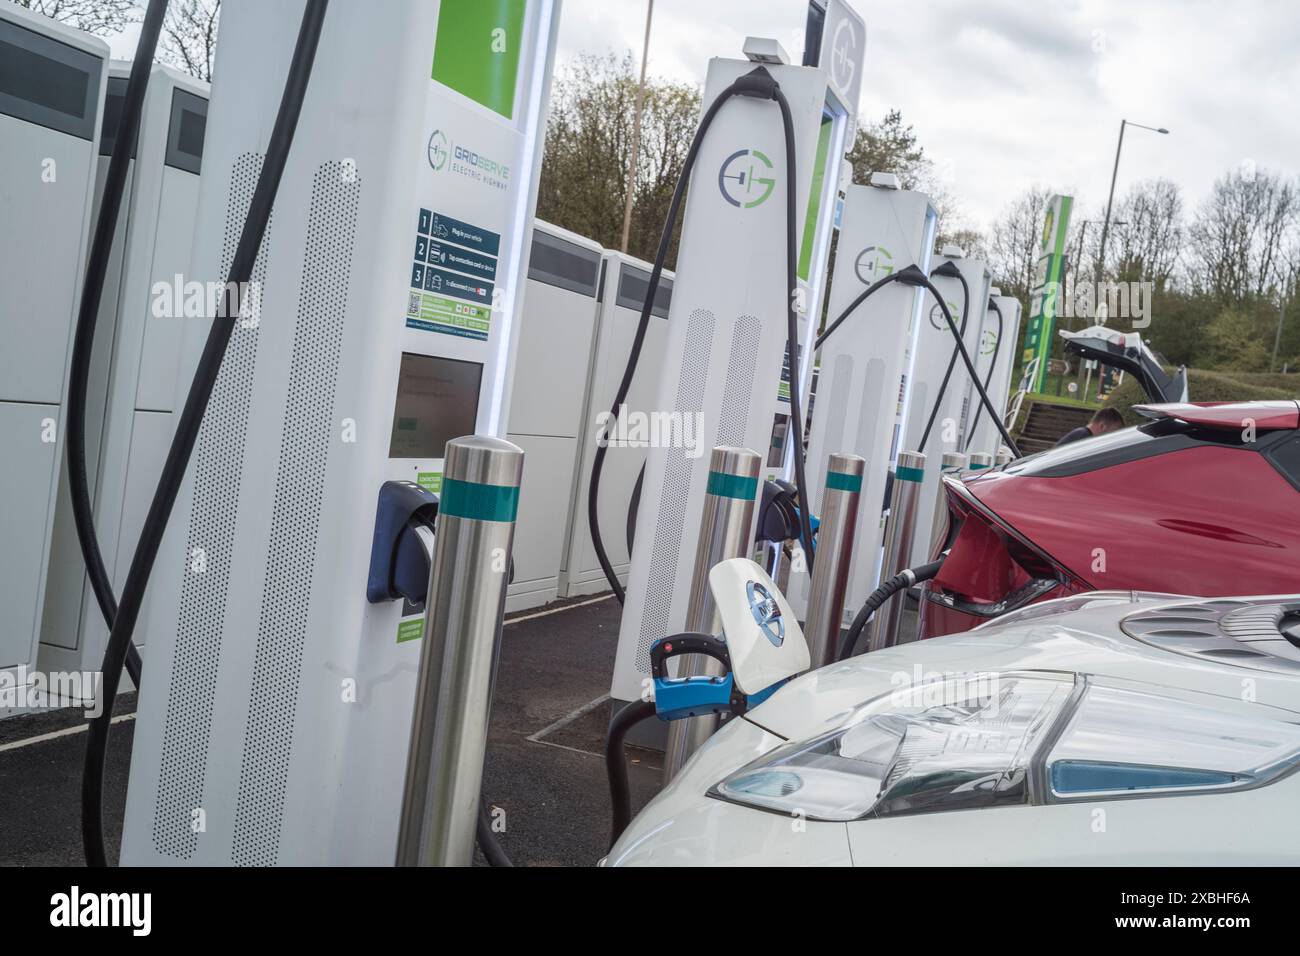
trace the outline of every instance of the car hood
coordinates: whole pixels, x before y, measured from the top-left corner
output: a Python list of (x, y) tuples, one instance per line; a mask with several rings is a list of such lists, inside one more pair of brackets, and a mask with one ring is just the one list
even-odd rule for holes
[[(1032, 670), (1080, 673), (1135, 681), (1168, 688), (1197, 691), (1239, 700), (1248, 692), (1258, 702), (1300, 712), (1300, 667), (1293, 675), (1245, 663), (1235, 664), (1188, 655), (1132, 637), (1121, 626), (1131, 615), (1213, 601), (1179, 596), (1154, 596), (1130, 592), (1095, 592), (1043, 603), (971, 631), (868, 653), (797, 677), (745, 716), (748, 720), (785, 739), (805, 739), (835, 728), (865, 702), (911, 685), (962, 674)], [(1295, 595), (1242, 598), (1254, 602), (1297, 602)]]

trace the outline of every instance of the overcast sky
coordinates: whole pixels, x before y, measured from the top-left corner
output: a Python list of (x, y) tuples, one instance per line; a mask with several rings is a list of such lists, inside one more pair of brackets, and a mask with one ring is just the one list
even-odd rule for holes
[[(1300, 6), (1292, 0), (1238, 0), (1232, 3), (1174, 0), (849, 0), (867, 22), (868, 38), (861, 112), (870, 119), (898, 107), (941, 172), (967, 224), (984, 228), (1017, 193), (1035, 182), (1076, 196), (1089, 210), (1105, 203), (1120, 119), (1171, 129), (1168, 137), (1130, 128), (1126, 133), (1116, 193), (1137, 179), (1160, 175), (1178, 182), (1191, 206), (1204, 197), (1215, 177), (1245, 161), (1295, 174), (1300, 167), (1300, 54)], [(739, 55), (745, 35), (775, 36), (795, 59), (802, 51), (803, 0), (656, 0), (649, 58), (650, 73), (701, 84), (708, 57)], [(641, 50), (646, 0), (564, 0), (559, 53), (561, 63), (584, 52)]]
[[(867, 21), (868, 39), (862, 114), (872, 120), (898, 107), (933, 160), (965, 224), (985, 229), (1006, 203), (1029, 185), (1039, 184), (1074, 195), (1090, 212), (1105, 203), (1120, 118), (1172, 130), (1168, 137), (1130, 128), (1125, 138), (1116, 196), (1137, 179), (1160, 175), (1177, 181), (1192, 207), (1206, 194), (1215, 177), (1246, 162), (1295, 174), (1300, 168), (1300, 130), (1296, 102), (1300, 87), (1300, 6), (1292, 0), (1140, 0), (850, 0)], [(650, 74), (700, 84), (710, 56), (740, 56), (745, 35), (774, 36), (796, 60), (801, 55), (805, 0), (656, 0), (649, 59)], [(585, 52), (641, 54), (646, 0), (563, 0), (559, 56), (560, 65)], [(113, 43), (115, 54), (129, 57), (136, 33), (133, 29)]]

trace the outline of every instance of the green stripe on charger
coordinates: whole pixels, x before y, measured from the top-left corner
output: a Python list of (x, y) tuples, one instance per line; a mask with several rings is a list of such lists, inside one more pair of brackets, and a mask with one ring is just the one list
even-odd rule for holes
[(713, 471), (709, 472), (707, 487), (707, 493), (714, 496), (753, 501), (757, 494), (757, 478), (727, 474)]
[(499, 486), (465, 481), (444, 477), (439, 506), (440, 514), (473, 520), (511, 522), (516, 519), (519, 495), (519, 487)]
[(862, 485), (862, 476), (832, 471), (827, 472), (827, 489), (856, 493), (860, 493)]
[(902, 466), (896, 468), (896, 477), (901, 480), (916, 482), (923, 482), (924, 474), (924, 469)]

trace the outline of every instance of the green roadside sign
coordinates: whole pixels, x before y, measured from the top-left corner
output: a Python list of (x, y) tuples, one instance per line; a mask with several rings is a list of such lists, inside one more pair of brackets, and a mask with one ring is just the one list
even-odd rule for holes
[(1048, 202), (1034, 275), (1034, 283), (1030, 291), (1030, 306), (1022, 363), (1027, 364), (1038, 357), (1039, 361), (1032, 387), (1036, 391), (1044, 391), (1055, 330), (1055, 323), (1062, 291), (1061, 286), (1064, 271), (1066, 242), (1073, 197), (1056, 195)]

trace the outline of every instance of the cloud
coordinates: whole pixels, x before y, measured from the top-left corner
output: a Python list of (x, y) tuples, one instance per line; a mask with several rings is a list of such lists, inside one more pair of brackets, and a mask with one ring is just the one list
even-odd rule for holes
[[(1214, 179), (1246, 159), (1295, 175), (1300, 154), (1300, 125), (1292, 121), (1300, 88), (1300, 19), (1286, 0), (1245, 0), (1228, 8), (1208, 0), (1078, 0), (1035, 4), (1002, 0), (852, 0), (869, 25), (862, 109), (869, 120), (895, 107), (913, 124), (925, 149), (952, 177), (946, 184), (970, 225), (986, 228), (1005, 205), (1033, 183), (1075, 192), (1084, 209), (1100, 208), (1108, 191), (1119, 122), (1124, 118), (1173, 130), (1168, 137), (1133, 129), (1126, 135), (1116, 195), (1139, 179), (1162, 175), (1179, 183), (1192, 207), (1207, 193)], [(711, 56), (739, 56), (745, 35), (775, 36), (795, 58), (801, 51), (802, 14), (798, 3), (743, 0), (656, 0), (650, 55), (650, 73), (699, 85)], [(562, 62), (583, 52), (631, 51), (639, 58), (646, 6), (639, 0), (565, 0), (559, 55)]]

